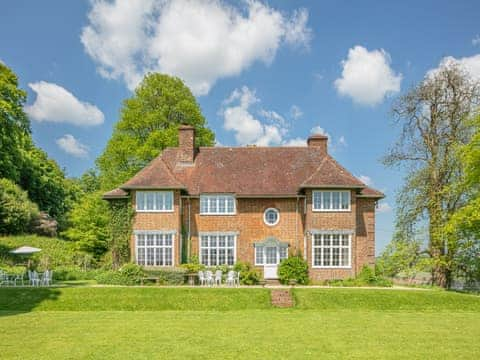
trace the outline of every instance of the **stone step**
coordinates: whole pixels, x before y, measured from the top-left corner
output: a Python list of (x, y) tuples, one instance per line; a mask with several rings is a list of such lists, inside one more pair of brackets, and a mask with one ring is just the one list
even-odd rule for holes
[(293, 307), (293, 300), (291, 292), (288, 290), (274, 289), (272, 290), (271, 291), (271, 302), (273, 306), (280, 307)]

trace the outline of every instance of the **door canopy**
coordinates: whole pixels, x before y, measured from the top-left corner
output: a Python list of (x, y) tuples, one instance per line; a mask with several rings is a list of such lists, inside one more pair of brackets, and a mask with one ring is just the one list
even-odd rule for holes
[(254, 247), (274, 247), (287, 248), (289, 247), (289, 243), (287, 242), (283, 242), (279, 241), (276, 237), (268, 237), (263, 240), (263, 241), (254, 243)]

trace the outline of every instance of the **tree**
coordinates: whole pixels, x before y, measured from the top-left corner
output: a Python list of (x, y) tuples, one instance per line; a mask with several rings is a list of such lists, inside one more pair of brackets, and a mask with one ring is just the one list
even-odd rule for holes
[(23, 105), (26, 99), (26, 92), (18, 88), (18, 80), (15, 74), (6, 66), (0, 62), (0, 178), (7, 178), (16, 182), (19, 180), (23, 161), (22, 152), (30, 136), (30, 125), (27, 117), (23, 110)]
[(447, 64), (436, 71), (429, 73), (423, 81), (397, 100), (393, 107), (393, 115), (402, 128), (399, 140), (384, 159), (384, 163), (389, 166), (404, 166), (407, 170), (406, 182), (398, 197), (399, 209), (397, 216), (397, 224), (405, 230), (426, 220), (428, 227), (428, 253), (433, 261), (432, 275), (435, 284), (447, 287), (451, 279), (452, 259), (456, 244), (446, 239), (442, 230), (447, 220), (462, 202), (462, 195), (456, 192), (448, 191), (449, 185), (461, 176), (462, 170), (456, 149), (459, 145), (467, 143), (471, 136), (471, 128), (467, 120), (476, 110), (479, 103), (479, 85), (464, 71), (457, 65)]
[(91, 253), (94, 257), (98, 259), (105, 253), (108, 248), (108, 244), (110, 236), (108, 225), (109, 223), (109, 211), (107, 202), (103, 201), (99, 192), (95, 192), (88, 194), (83, 194), (81, 200), (75, 204), (70, 212), (68, 218), (70, 226), (67, 230), (62, 233), (68, 240), (75, 241), (79, 250)]
[(9, 179), (0, 179), (0, 234), (14, 234), (27, 232), (30, 228), (32, 222), (38, 215), (38, 207), (28, 199), (27, 193)]
[(214, 133), (206, 127), (206, 123), (196, 99), (182, 81), (178, 78), (156, 73), (146, 75), (136, 90), (134, 96), (124, 101), (121, 111), (121, 116), (103, 153), (97, 160), (97, 165), (100, 171), (101, 186), (105, 191), (116, 187), (126, 181), (160, 153), (165, 147), (178, 145), (177, 130), (180, 124), (188, 124), (194, 126), (196, 130), (196, 146), (212, 146), (214, 142)]

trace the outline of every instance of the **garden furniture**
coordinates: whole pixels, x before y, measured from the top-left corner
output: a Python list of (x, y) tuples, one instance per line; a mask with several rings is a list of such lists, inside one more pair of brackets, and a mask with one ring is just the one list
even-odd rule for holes
[(205, 272), (206, 282), (209, 286), (212, 285), (213, 285), (214, 281), (213, 275), (212, 271), (207, 270), (207, 271)]
[(214, 283), (216, 285), (221, 285), (222, 281), (222, 276), (223, 274), (221, 270), (216, 270), (215, 274)]
[(53, 278), (53, 271), (49, 270), (46, 270), (43, 275), (41, 279), (41, 284), (45, 286), (50, 286), (52, 282)]
[(206, 284), (206, 280), (205, 273), (203, 271), (199, 271), (198, 274), (199, 281), (200, 285), (204, 285)]
[(35, 271), (28, 271), (28, 276), (30, 284), (30, 285), (35, 286), (41, 285), (40, 284), (40, 279), (38, 273)]
[(159, 285), (160, 283), (160, 278), (157, 276), (145, 276), (147, 277), (142, 277), (140, 281), (142, 286), (144, 285), (144, 282), (145, 280), (150, 281), (155, 281), (156, 285)]
[(229, 270), (227, 274), (226, 283), (228, 286), (235, 286), (236, 279), (235, 276), (235, 272), (233, 270)]

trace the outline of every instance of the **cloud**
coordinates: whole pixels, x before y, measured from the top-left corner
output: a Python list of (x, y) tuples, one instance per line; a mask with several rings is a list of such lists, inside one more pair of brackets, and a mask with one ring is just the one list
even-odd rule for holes
[(358, 175), (358, 179), (362, 182), (368, 186), (372, 186), (373, 184), (373, 183), (372, 179), (368, 176), (364, 175), (360, 175), (359, 177)]
[(319, 126), (316, 126), (312, 128), (310, 132), (313, 135), (324, 135), (328, 137), (329, 139), (331, 138), (329, 134), (323, 128)]
[(68, 154), (79, 158), (83, 158), (87, 157), (88, 153), (88, 147), (83, 144), (76, 139), (72, 134), (66, 134), (62, 137), (57, 139), (56, 142), (59, 147)]
[(377, 209), (376, 209), (378, 213), (387, 213), (392, 211), (392, 209), (390, 205), (386, 202), (380, 202), (377, 207)]
[(67, 123), (80, 126), (90, 126), (99, 125), (104, 122), (104, 114), (95, 106), (77, 99), (74, 95), (64, 88), (56, 84), (41, 81), (36, 83), (30, 83), (29, 87), (35, 92), (37, 96), (33, 104), (24, 108), (27, 113), (33, 120), (41, 122)]
[(300, 118), (303, 116), (303, 112), (302, 111), (298, 106), (294, 105), (292, 105), (290, 109), (290, 116), (295, 120), (299, 119)]
[(283, 146), (302, 147), (306, 147), (307, 145), (306, 139), (305, 139), (298, 137), (289, 140), (283, 143)]
[(480, 35), (477, 34), (472, 40), (472, 45), (475, 46), (479, 46), (480, 44)]
[(256, 0), (249, 0), (237, 6), (218, 0), (195, 1), (191, 0), (150, 0), (140, 1), (116, 0), (112, 2), (99, 0), (94, 2), (91, 10), (88, 15), (88, 25), (82, 29), (81, 40), (86, 52), (96, 63), (101, 77), (123, 80), (131, 91), (148, 71), (157, 71), (177, 76), (183, 79), (196, 95), (206, 95), (218, 79), (238, 75), (256, 62), (261, 62), (268, 66), (274, 59), (279, 48), (285, 45), (295, 47), (308, 48), (312, 35), (311, 29), (307, 25), (309, 12), (305, 9), (294, 10), (290, 15), (274, 9), (266, 4)]
[(372, 106), (379, 104), (387, 95), (399, 92), (402, 78), (402, 74), (396, 74), (390, 66), (391, 60), (389, 55), (384, 49), (368, 51), (365, 47), (360, 46), (355, 46), (349, 50), (347, 59), (342, 61), (342, 76), (335, 80), (334, 84), (337, 90), (340, 95), (350, 97), (355, 103)]
[(441, 60), (438, 67), (430, 70), (427, 73), (427, 77), (432, 75), (436, 72), (442, 67), (449, 66), (455, 64), (461, 67), (471, 75), (471, 77), (480, 82), (480, 54), (479, 54), (468, 57), (464, 57), (458, 59), (451, 56), (445, 57)]
[(348, 144), (345, 137), (342, 134), (339, 138), (338, 142), (341, 146), (346, 147), (348, 146)]

